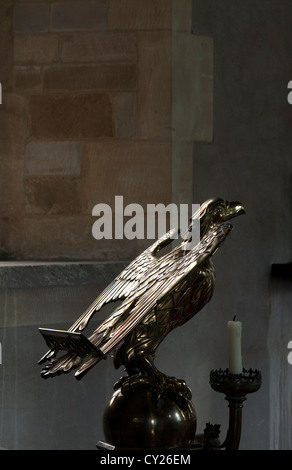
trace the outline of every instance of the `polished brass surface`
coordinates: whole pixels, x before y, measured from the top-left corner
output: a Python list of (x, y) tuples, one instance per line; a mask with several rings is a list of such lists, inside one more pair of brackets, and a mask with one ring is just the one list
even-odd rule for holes
[(242, 374), (233, 374), (229, 373), (228, 369), (224, 370), (219, 369), (211, 371), (210, 376), (210, 384), (213, 389), (218, 392), (223, 393), (227, 396), (245, 396), (246, 394), (253, 393), (259, 390), (261, 386), (262, 382), (262, 377), (260, 371), (256, 370), (248, 369), (250, 370), (243, 369)]
[[(170, 331), (188, 321), (206, 305), (212, 297), (215, 280), (215, 272), (211, 258), (225, 239), (232, 229), (232, 225), (226, 221), (245, 212), (241, 203), (224, 201), (218, 197), (207, 201), (200, 206), (200, 210), (192, 216), (188, 230), (181, 243), (163, 256), (158, 257), (158, 252), (164, 247), (170, 244), (173, 238), (173, 230), (167, 233), (141, 254), (101, 293), (95, 301), (68, 330), (66, 339), (72, 345), (76, 338), (76, 334), (84, 330), (92, 316), (106, 304), (119, 300), (123, 301), (104, 322), (98, 327), (88, 339), (93, 346), (92, 350), (86, 350), (84, 338), (79, 343), (83, 348), (67, 349), (63, 337), (57, 332), (54, 340), (54, 330), (49, 330), (51, 348), (38, 363), (47, 362), (41, 373), (44, 378), (77, 369), (75, 376), (79, 379), (92, 367), (109, 354), (113, 354), (115, 367), (125, 366), (129, 379), (123, 377), (121, 385), (124, 391), (138, 388), (151, 382), (154, 387), (159, 388), (166, 379), (155, 367), (154, 360), (156, 349)], [(195, 247), (191, 247), (191, 235), (195, 219), (200, 219), (200, 241)], [(174, 381), (171, 386), (177, 389), (177, 395), (181, 394), (181, 383)], [(67, 350), (66, 354), (58, 357), (59, 350)]]
[(130, 394), (124, 395), (121, 389), (116, 390), (104, 412), (103, 421), (104, 434), (107, 442), (117, 448), (121, 449), (125, 448), (146, 449), (166, 449), (175, 448), (192, 444), (195, 437), (197, 421), (194, 406), (190, 400), (185, 400), (181, 402), (165, 389), (163, 393), (154, 398), (151, 387), (145, 387), (134, 391)]
[(243, 403), (246, 399), (247, 394), (256, 392), (260, 389), (262, 382), (261, 372), (257, 370), (248, 369), (250, 370), (243, 369), (242, 374), (233, 374), (229, 373), (228, 369), (224, 370), (220, 369), (211, 371), (210, 376), (210, 386), (216, 391), (225, 394), (225, 398), (229, 404), (229, 423), (226, 438), (222, 444), (218, 444), (217, 440), (219, 436), (219, 426), (207, 424), (205, 432), (206, 437), (205, 444), (206, 449), (218, 449), (224, 448), (227, 450), (238, 450), (241, 438), (242, 420), (242, 413)]

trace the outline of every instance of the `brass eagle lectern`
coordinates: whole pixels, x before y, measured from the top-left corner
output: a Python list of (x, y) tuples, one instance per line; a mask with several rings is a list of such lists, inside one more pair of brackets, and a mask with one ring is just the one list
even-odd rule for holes
[[(62, 331), (39, 328), (50, 350), (40, 359), (39, 364), (45, 364), (40, 375), (45, 378), (75, 370), (75, 376), (79, 379), (101, 360), (110, 354), (114, 355), (114, 364), (117, 369), (123, 365), (127, 373), (115, 386), (115, 391), (104, 416), (104, 428), (107, 441), (117, 448), (167, 448), (188, 445), (194, 437), (196, 426), (196, 415), (191, 400), (191, 392), (184, 381), (167, 376), (157, 369), (154, 363), (155, 352), (159, 345), (171, 330), (186, 323), (206, 305), (212, 297), (215, 280), (215, 271), (211, 258), (233, 228), (229, 220), (245, 212), (243, 205), (238, 202), (228, 202), (219, 198), (213, 198), (202, 204), (197, 212), (191, 217), (188, 231), (182, 239), (181, 243), (163, 256), (158, 256), (159, 251), (173, 241), (175, 229), (168, 232), (131, 262), (105, 289), (93, 303), (67, 331)], [(88, 339), (82, 333), (92, 316), (105, 305), (118, 300), (122, 302)], [(198, 219), (200, 227), (200, 241), (196, 246), (192, 246), (192, 228)]]

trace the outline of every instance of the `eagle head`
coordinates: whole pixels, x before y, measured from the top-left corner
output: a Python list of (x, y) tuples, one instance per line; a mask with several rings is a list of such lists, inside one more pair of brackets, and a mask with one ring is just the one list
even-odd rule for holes
[(240, 202), (234, 201), (229, 202), (220, 198), (214, 198), (210, 199), (201, 205), (200, 210), (200, 228), (201, 236), (208, 232), (212, 228), (233, 218), (245, 213), (245, 208)]
[(221, 224), (233, 218), (245, 213), (245, 209), (242, 203), (235, 201), (230, 202), (219, 198), (213, 198), (206, 201), (202, 204), (197, 212), (191, 217), (190, 222), (189, 228), (186, 234), (185, 239), (189, 239), (190, 233), (192, 231), (193, 227), (198, 219), (200, 220), (200, 239), (210, 230), (216, 226)]

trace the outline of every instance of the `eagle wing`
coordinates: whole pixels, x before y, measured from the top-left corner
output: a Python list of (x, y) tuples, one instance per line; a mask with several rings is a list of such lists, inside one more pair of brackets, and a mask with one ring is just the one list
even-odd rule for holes
[[(177, 251), (177, 259), (173, 259), (174, 250), (151, 270), (141, 284), (135, 296), (137, 300), (128, 313), (127, 317), (123, 319), (122, 323), (117, 327), (100, 349), (105, 356), (110, 352), (140, 323), (150, 310), (162, 301), (194, 268), (202, 264), (215, 253), (233, 227), (229, 224), (222, 224), (211, 231), (202, 239), (196, 247), (182, 254), (182, 250)], [(88, 338), (94, 345), (98, 346), (100, 341), (96, 333), (100, 331), (100, 327)], [(129, 298), (129, 301), (133, 303), (134, 299)], [(107, 319), (102, 325), (106, 325)], [(118, 312), (114, 312), (114, 315)]]
[(101, 309), (103, 305), (113, 302), (120, 299), (124, 299), (129, 297), (138, 285), (143, 274), (152, 269), (157, 262), (156, 254), (165, 246), (172, 242), (176, 230), (175, 229), (168, 232), (143, 252), (124, 269), (106, 288), (97, 298), (93, 303), (69, 329), (69, 331), (81, 331), (86, 327), (93, 314)]
[[(82, 314), (77, 320), (68, 330), (70, 332), (79, 332), (85, 329), (93, 315), (105, 305), (118, 300), (124, 300), (131, 296), (139, 284), (140, 280), (147, 271), (151, 270), (156, 264), (158, 259), (156, 255), (161, 249), (171, 243), (178, 232), (177, 229), (172, 229), (162, 236), (130, 263), (99, 295), (95, 300)], [(56, 355), (56, 350), (50, 349), (37, 363), (42, 364)]]
[[(215, 253), (233, 227), (229, 224), (220, 224), (205, 235), (195, 248), (184, 252), (182, 247), (178, 247), (163, 257), (157, 260), (155, 264), (149, 266), (136, 289), (112, 314), (107, 320), (100, 325), (88, 339), (94, 346), (99, 347), (102, 354), (106, 356), (122, 342), (125, 338), (143, 319), (151, 309), (157, 305), (195, 268)], [(66, 371), (79, 367), (74, 376), (80, 378), (94, 365), (102, 359), (90, 353), (78, 359), (72, 352), (46, 366), (43, 375), (47, 376)]]

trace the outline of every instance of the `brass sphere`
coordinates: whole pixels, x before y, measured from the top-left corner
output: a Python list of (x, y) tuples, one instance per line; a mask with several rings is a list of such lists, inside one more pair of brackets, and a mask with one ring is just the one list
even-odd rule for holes
[(183, 405), (169, 394), (165, 393), (158, 397), (154, 398), (151, 389), (144, 389), (136, 390), (125, 396), (124, 396), (119, 388), (113, 395), (104, 413), (103, 420), (104, 433), (106, 441), (117, 448), (148, 449), (167, 449), (173, 447), (182, 447), (190, 444), (194, 441), (197, 423), (195, 410), (191, 400), (184, 401)]

